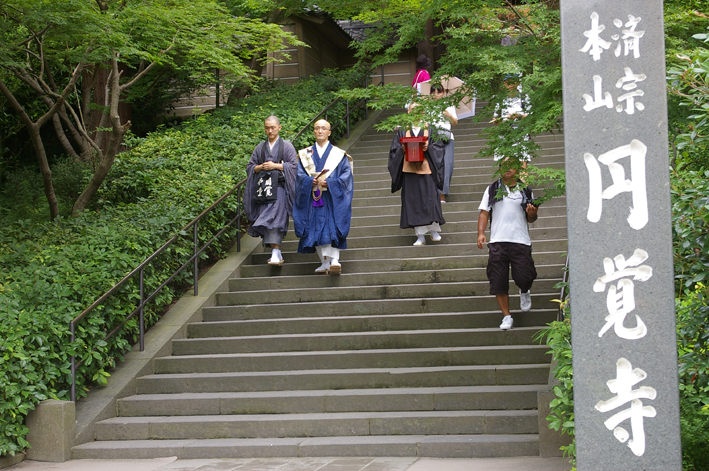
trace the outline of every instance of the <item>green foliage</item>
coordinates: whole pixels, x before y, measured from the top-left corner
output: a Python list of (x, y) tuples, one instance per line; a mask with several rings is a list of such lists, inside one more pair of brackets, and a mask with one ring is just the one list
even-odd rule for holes
[(672, 212), (673, 222), (673, 237), (676, 278), (681, 284), (676, 287), (679, 296), (684, 289), (693, 289), (695, 283), (704, 282), (709, 275), (709, 198), (709, 171), (676, 171), (672, 173), (671, 189), (673, 200)]
[(681, 415), (680, 419), (682, 440), (682, 445), (683, 471), (704, 471), (709, 470), (709, 407), (699, 407), (685, 400), (681, 400)]
[[(558, 383), (553, 388), (555, 397), (550, 404), (550, 414), (547, 418), (549, 428), (567, 435), (573, 438), (575, 434), (573, 391), (573, 380), (571, 330), (568, 302), (561, 305), (565, 315), (564, 320), (551, 322), (535, 336), (535, 340), (546, 343), (549, 347), (553, 360), (553, 374)], [(560, 447), (564, 455), (569, 457), (575, 464), (575, 440), (570, 445)]]
[[(676, 155), (674, 165), (677, 169), (685, 167), (692, 170), (709, 167), (709, 48), (703, 45), (709, 43), (709, 35), (704, 33), (692, 35), (694, 39), (689, 40), (688, 45), (693, 46), (676, 54), (668, 73), (668, 79), (670, 90), (674, 97), (670, 102), (670, 127), (672, 142)], [(684, 112), (672, 108), (684, 107)]]
[(673, 233), (677, 297), (676, 301), (682, 436), (684, 469), (697, 471), (709, 469), (709, 300), (708, 296), (709, 258), (707, 251), (709, 239), (709, 172), (685, 171), (672, 172), (673, 222)]
[[(430, 39), (444, 50), (431, 77), (433, 84), (445, 75), (457, 76), (466, 83), (458, 91), (438, 101), (428, 96), (416, 95), (411, 87), (393, 84), (352, 93), (348, 97), (367, 96), (375, 108), (400, 108), (413, 101), (420, 105), (409, 114), (403, 112), (384, 121), (378, 128), (387, 130), (408, 126), (420, 120), (431, 121), (431, 117), (440, 115), (446, 107), (460, 102), (464, 96), (474, 96), (488, 105), (474, 119), (480, 122), (490, 121), (509, 94), (503, 79), (507, 74), (518, 74), (521, 78), (521, 91), (516, 94), (527, 98), (526, 115), (517, 120), (504, 122), (486, 130), (488, 145), (479, 155), (487, 158), (494, 154), (512, 157), (508, 165), (521, 169), (521, 165), (514, 157), (530, 154), (533, 163), (538, 147), (525, 137), (559, 129), (559, 119), (562, 111), (560, 25), (559, 12), (544, 1), (528, 0), (502, 5), (496, 0), (465, 0), (453, 2), (446, 0), (428, 0), (421, 2), (406, 0), (364, 1), (356, 5), (332, 6), (342, 14), (356, 14), (357, 18), (371, 25), (365, 41), (355, 45), (360, 60), (377, 65), (395, 62), (404, 51), (420, 44), (430, 21), (442, 32)], [(529, 181), (535, 188), (544, 188), (542, 201), (564, 193), (563, 171), (531, 169)], [(507, 37), (517, 40), (514, 46), (502, 46), (502, 40)]]
[[(11, 88), (2, 87), (3, 94), (18, 115), (29, 114), (28, 106), (40, 99), (45, 113), (35, 123), (42, 127), (56, 111), (64, 115), (63, 124), (75, 147), (71, 153), (94, 158), (96, 165), (93, 177), (74, 205), (73, 212), (84, 211), (109, 170), (125, 132), (130, 125), (119, 111), (120, 97), (136, 104), (161, 105), (172, 95), (164, 90), (178, 80), (186, 84), (173, 91), (195, 90), (214, 82), (215, 68), (225, 71), (223, 85), (228, 88), (237, 81), (250, 83), (255, 80), (246, 62), (255, 57), (267, 57), (267, 52), (282, 49), (286, 43), (303, 45), (296, 37), (276, 24), (268, 24), (258, 19), (233, 16), (215, 0), (133, 0), (120, 2), (100, 0), (7, 0), (0, 3), (0, 39), (5, 47), (0, 50), (0, 84), (10, 82)], [(45, 145), (44, 140), (31, 142), (39, 161), (47, 167)], [(58, 208), (53, 199), (51, 185), (47, 183), (45, 188), (52, 218), (58, 215)], [(149, 74), (150, 78), (142, 88), (132, 88)], [(98, 126), (109, 133), (91, 137)], [(35, 125), (25, 118), (25, 124), (30, 132)], [(160, 73), (169, 75), (173, 80), (160, 80)], [(61, 100), (63, 105), (60, 111), (54, 105)], [(151, 96), (158, 97), (151, 104)]]
[[(43, 222), (41, 218), (8, 219), (16, 213), (0, 214), (0, 267), (0, 395), (0, 455), (14, 454), (27, 447), (24, 416), (44, 398), (67, 399), (70, 385), (68, 365), (72, 353), (83, 363), (77, 373), (77, 394), (83, 397), (91, 385), (105, 383), (108, 372), (137, 339), (137, 318), (129, 320), (119, 334), (105, 341), (106, 334), (119, 325), (136, 307), (139, 299), (135, 279), (78, 323), (76, 342), (69, 344), (69, 322), (201, 212), (245, 176), (245, 166), (255, 145), (265, 138), (263, 122), (270, 113), (280, 116), (285, 139), (301, 128), (335, 98), (333, 91), (354, 83), (360, 72), (330, 73), (289, 86), (271, 83), (261, 88), (268, 91), (241, 101), (237, 106), (202, 115), (173, 128), (162, 129), (143, 138), (129, 137), (130, 150), (119, 155), (93, 207), (76, 217), (60, 217), (54, 222)], [(191, 235), (186, 234), (145, 269), (146, 292), (152, 292), (192, 254)], [(146, 327), (152, 326), (177, 294), (191, 283), (193, 273), (188, 269), (146, 306)], [(236, 197), (229, 198), (200, 223), (199, 242), (206, 243), (238, 209)], [(81, 186), (81, 172), (67, 162), (65, 168), (56, 168), (58, 180), (68, 193)], [(16, 173), (18, 180), (9, 195), (31, 209), (31, 201), (24, 199), (22, 178), (30, 180), (38, 176)], [(236, 235), (232, 231), (204, 257), (220, 257)], [(344, 114), (345, 102), (330, 109), (328, 116), (333, 123)], [(297, 142), (298, 148), (313, 142), (311, 130)]]

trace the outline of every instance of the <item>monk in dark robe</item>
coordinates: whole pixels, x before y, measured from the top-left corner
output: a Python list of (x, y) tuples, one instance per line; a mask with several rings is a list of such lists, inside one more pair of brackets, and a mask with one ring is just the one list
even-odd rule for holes
[[(439, 191), (443, 189), (444, 177), (444, 163), (445, 145), (442, 140), (433, 139), (429, 134), (429, 128), (427, 124), (412, 126), (411, 129), (397, 131), (391, 145), (388, 164), (388, 169), (392, 178), (392, 194), (401, 188), (401, 212), (400, 225), (402, 229), (413, 228), (417, 237), (414, 246), (425, 245), (426, 241), (424, 236), (429, 233), (432, 241), (441, 241), (440, 228), (445, 222), (442, 212)], [(429, 137), (423, 146), (424, 158), (423, 162), (406, 162), (405, 157), (405, 150), (400, 142), (401, 137)], [(412, 105), (409, 112), (416, 106)]]
[(269, 115), (264, 124), (268, 139), (257, 145), (247, 166), (247, 180), (244, 195), (244, 202), (247, 218), (251, 223), (247, 232), (251, 236), (263, 238), (263, 245), (272, 249), (271, 257), (268, 262), (269, 265), (281, 266), (284, 262), (280, 248), (281, 243), (287, 232), (294, 202), (297, 161), (297, 154), (293, 145), (279, 137), (281, 127), (279, 118)]

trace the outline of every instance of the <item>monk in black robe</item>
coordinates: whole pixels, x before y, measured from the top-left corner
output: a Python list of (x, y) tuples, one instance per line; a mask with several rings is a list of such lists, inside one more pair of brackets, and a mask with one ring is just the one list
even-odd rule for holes
[[(388, 167), (392, 180), (392, 194), (401, 188), (401, 212), (400, 225), (401, 229), (414, 228), (417, 239), (413, 246), (425, 245), (425, 234), (430, 233), (432, 241), (441, 241), (440, 226), (445, 223), (443, 215), (438, 191), (443, 188), (444, 178), (444, 165), (445, 143), (429, 136), (428, 125), (421, 127), (414, 126), (409, 130), (398, 130), (392, 142), (389, 155)], [(419, 137), (424, 136), (428, 138), (423, 147), (425, 159), (421, 162), (405, 162), (405, 150), (400, 142), (400, 137)]]

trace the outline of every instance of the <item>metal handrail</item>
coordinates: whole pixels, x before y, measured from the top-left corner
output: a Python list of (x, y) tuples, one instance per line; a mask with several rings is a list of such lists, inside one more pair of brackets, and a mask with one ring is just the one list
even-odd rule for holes
[(563, 310), (564, 306), (564, 302), (567, 295), (566, 293), (567, 281), (568, 283), (569, 256), (567, 252), (564, 270), (562, 279), (562, 283), (559, 300), (560, 302), (557, 318), (558, 321), (564, 321), (564, 312)]
[[(111, 338), (124, 327), (126, 322), (138, 314), (139, 318), (139, 337), (140, 351), (144, 351), (144, 339), (145, 335), (144, 322), (144, 308), (159, 292), (188, 266), (193, 263), (194, 279), (193, 295), (198, 296), (198, 265), (200, 255), (235, 223), (238, 232), (241, 228), (241, 219), (245, 213), (243, 206), (243, 190), (246, 180), (244, 179), (223, 195), (171, 238), (116, 284), (70, 322), (70, 342), (75, 342), (75, 330), (78, 323), (123, 286), (137, 275), (139, 276), (139, 282), (140, 302), (135, 310), (130, 314), (103, 339), (103, 342)], [(145, 297), (144, 288), (144, 268), (189, 230), (193, 229), (193, 255), (165, 281), (149, 295)], [(198, 229), (200, 221), (223, 201), (234, 193), (237, 193), (237, 205), (238, 209), (235, 216), (203, 246), (198, 247)], [(72, 401), (76, 401), (76, 370), (84, 361), (76, 362), (76, 355), (71, 356), (71, 370), (72, 380), (70, 396)], [(241, 245), (240, 238), (237, 236), (237, 251), (240, 251)]]
[[(145, 330), (144, 325), (144, 308), (162, 289), (191, 264), (193, 264), (194, 278), (193, 295), (198, 296), (198, 265), (200, 255), (215, 241), (235, 224), (238, 232), (241, 228), (241, 220), (245, 213), (243, 202), (243, 196), (246, 179), (243, 179), (177, 233), (140, 264), (81, 313), (70, 321), (70, 342), (74, 343), (76, 339), (75, 333), (77, 324), (138, 274), (139, 282), (140, 304), (123, 321), (104, 337), (104, 342), (111, 338), (124, 327), (126, 323), (137, 314), (139, 318), (139, 341), (140, 351), (144, 351)], [(193, 231), (193, 255), (165, 281), (149, 295), (145, 297), (144, 288), (144, 271), (146, 266), (162, 253), (190, 229)], [(237, 211), (235, 216), (203, 246), (198, 247), (198, 232), (199, 222), (217, 206), (234, 193), (237, 197)], [(72, 379), (70, 395), (72, 401), (76, 401), (76, 369), (82, 365), (84, 361), (76, 362), (76, 355), (71, 355), (71, 375)], [(323, 109), (320, 113), (301, 129), (292, 140), (294, 141), (321, 116), (341, 98), (337, 98)], [(348, 100), (346, 115), (342, 118), (347, 120), (347, 134), (349, 139), (350, 112)], [(369, 74), (366, 74), (363, 78), (354, 83), (353, 88), (363, 80), (366, 88)], [(241, 241), (237, 235), (237, 253), (241, 248)], [(357, 107), (366, 100), (362, 99), (356, 106)]]

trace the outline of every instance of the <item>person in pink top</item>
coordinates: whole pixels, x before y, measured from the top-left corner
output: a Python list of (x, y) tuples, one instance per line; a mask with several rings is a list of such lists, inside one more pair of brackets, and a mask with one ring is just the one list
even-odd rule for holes
[(430, 68), (432, 64), (430, 60), (426, 55), (422, 54), (416, 60), (417, 69), (412, 85), (412, 87), (416, 88), (419, 94), (421, 93), (420, 83), (427, 81), (431, 78), (429, 73), (426, 69)]

